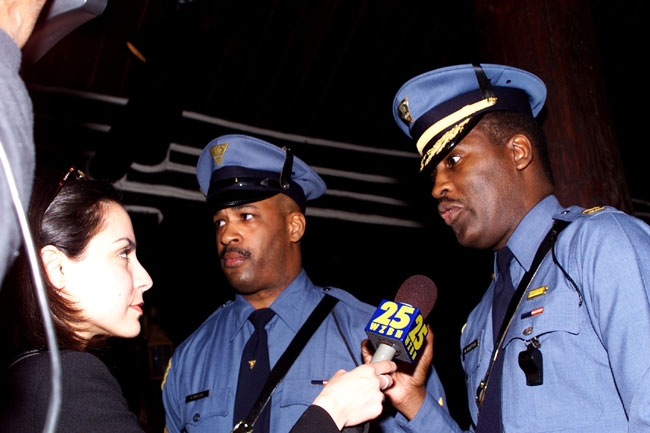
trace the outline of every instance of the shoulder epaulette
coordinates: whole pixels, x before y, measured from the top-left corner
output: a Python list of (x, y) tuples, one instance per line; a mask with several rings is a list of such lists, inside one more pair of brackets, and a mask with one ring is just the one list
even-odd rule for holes
[(582, 208), (576, 206), (572, 206), (565, 209), (558, 213), (553, 216), (553, 219), (562, 221), (571, 222), (575, 221), (575, 220), (584, 216), (582, 213)]
[(602, 206), (596, 206), (588, 209), (584, 209), (580, 207), (576, 206), (572, 206), (565, 209), (559, 213), (553, 216), (553, 219), (569, 222), (572, 222), (578, 219), (595, 215), (601, 212), (609, 210), (613, 210), (613, 208)]
[(583, 210), (582, 213), (587, 215), (591, 215), (602, 211), (606, 209), (604, 206), (596, 206), (591, 208)]

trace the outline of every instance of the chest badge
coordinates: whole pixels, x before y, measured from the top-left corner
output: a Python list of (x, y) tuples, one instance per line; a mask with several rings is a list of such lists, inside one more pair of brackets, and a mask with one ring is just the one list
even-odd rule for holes
[(548, 289), (548, 287), (546, 286), (542, 286), (538, 288), (533, 290), (532, 290), (528, 293), (527, 298), (529, 300), (533, 299), (537, 297), (545, 295)]

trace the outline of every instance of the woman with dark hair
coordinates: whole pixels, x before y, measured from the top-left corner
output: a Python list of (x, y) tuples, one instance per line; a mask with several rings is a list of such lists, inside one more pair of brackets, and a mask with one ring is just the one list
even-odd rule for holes
[[(57, 432), (141, 432), (137, 419), (129, 410), (118, 383), (101, 361), (86, 351), (110, 336), (129, 338), (137, 336), (140, 331), (139, 319), (142, 314), (143, 292), (152, 287), (152, 279), (136, 258), (134, 234), (129, 216), (119, 202), (119, 195), (110, 185), (85, 179), (82, 173), (71, 169), (60, 184), (36, 179), (29, 215), (35, 245), (40, 257), (41, 271), (61, 354), (62, 398)], [(26, 264), (22, 260), (17, 263), (16, 283), (13, 287), (17, 294), (19, 315), (15, 321), (21, 344), (25, 350), (8, 367), (3, 377), (0, 416), (0, 432), (41, 432), (45, 423), (50, 389), (50, 367), (41, 317)]]
[[(71, 169), (60, 183), (36, 178), (29, 215), (35, 245), (40, 255), (41, 272), (61, 354), (62, 398), (57, 432), (129, 433), (142, 431), (136, 418), (129, 410), (118, 383), (101, 361), (87, 351), (110, 336), (127, 338), (136, 337), (140, 331), (139, 318), (142, 314), (143, 293), (153, 285), (151, 279), (136, 257), (134, 236), (130, 218), (119, 202), (119, 195), (110, 185), (86, 179), (81, 172)], [(12, 361), (2, 376), (0, 400), (0, 432), (41, 433), (46, 419), (50, 390), (50, 361), (46, 348), (46, 337), (37, 300), (27, 265), (22, 257), (17, 260), (12, 286), (3, 288), (15, 290), (19, 307), (13, 309), (12, 322), (19, 335), (20, 355)], [(377, 364), (360, 366), (349, 372), (337, 371), (293, 432), (310, 431), (314, 422), (323, 428), (336, 430), (376, 417), (382, 410), (383, 395), (380, 391), (393, 382), (390, 377), (377, 374), (394, 372), (396, 366), (393, 362), (383, 361)]]

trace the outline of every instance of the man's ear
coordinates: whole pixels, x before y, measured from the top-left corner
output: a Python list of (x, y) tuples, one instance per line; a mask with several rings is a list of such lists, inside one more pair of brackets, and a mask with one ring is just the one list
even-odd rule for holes
[(52, 285), (58, 289), (61, 289), (65, 287), (65, 278), (63, 268), (65, 258), (65, 254), (53, 245), (47, 245), (40, 249), (41, 258), (48, 278)]
[(533, 160), (533, 145), (527, 136), (522, 134), (517, 134), (510, 138), (506, 145), (511, 153), (515, 166), (518, 170), (522, 170), (529, 166)]
[(290, 212), (287, 216), (287, 220), (289, 229), (290, 241), (293, 242), (299, 242), (303, 236), (305, 232), (306, 226), (306, 219), (303, 213), (299, 212)]

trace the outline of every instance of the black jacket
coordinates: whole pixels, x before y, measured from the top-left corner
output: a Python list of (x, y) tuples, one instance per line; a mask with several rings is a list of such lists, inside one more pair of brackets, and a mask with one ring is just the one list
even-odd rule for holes
[[(104, 433), (142, 433), (136, 417), (129, 410), (119, 384), (106, 367), (98, 358), (88, 353), (72, 351), (61, 351), (62, 375), (62, 398), (57, 433)], [(2, 379), (0, 399), (0, 432), (40, 433), (43, 429), (47, 413), (50, 390), (50, 367), (48, 352), (41, 352), (25, 358), (13, 364), (5, 373)]]

